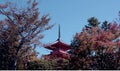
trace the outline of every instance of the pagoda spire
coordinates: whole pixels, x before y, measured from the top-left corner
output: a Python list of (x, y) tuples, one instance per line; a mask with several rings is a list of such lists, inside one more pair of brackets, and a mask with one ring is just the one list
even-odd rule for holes
[(45, 46), (45, 48), (50, 49), (48, 50), (52, 50), (52, 52), (44, 57), (46, 59), (56, 59), (60, 58), (69, 59), (70, 56), (68, 52), (66, 51), (69, 50), (71, 47), (67, 44), (63, 43), (60, 38), (61, 38), (60, 23), (58, 26), (58, 37), (56, 41), (58, 41), (50, 45)]
[(58, 37), (57, 41), (60, 41), (61, 34), (60, 29), (60, 25), (59, 23), (58, 30)]

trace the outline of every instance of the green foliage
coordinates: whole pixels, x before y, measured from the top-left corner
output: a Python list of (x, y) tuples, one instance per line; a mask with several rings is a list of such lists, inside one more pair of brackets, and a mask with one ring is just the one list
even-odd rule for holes
[(55, 70), (69, 70), (69, 60), (63, 59), (57, 59), (56, 62), (54, 69)]
[(88, 23), (90, 24), (86, 25), (86, 28), (97, 27), (100, 23), (97, 18), (93, 17), (92, 17), (88, 19)]
[(56, 63), (57, 62), (50, 60), (52, 61), (44, 60), (41, 60), (37, 61), (29, 62), (27, 65), (27, 69), (30, 70), (53, 70)]
[(103, 29), (106, 31), (108, 30), (108, 27), (110, 24), (109, 25), (107, 21), (104, 21), (101, 27)]
[(29, 62), (27, 65), (27, 69), (30, 70), (65, 70), (69, 69), (69, 64), (68, 60), (62, 59), (56, 59), (58, 60), (54, 59), (56, 60), (42, 60)]

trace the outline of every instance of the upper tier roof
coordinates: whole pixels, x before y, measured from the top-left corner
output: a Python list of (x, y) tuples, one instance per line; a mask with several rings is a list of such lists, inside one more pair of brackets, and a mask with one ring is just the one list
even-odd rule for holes
[(45, 48), (52, 50), (58, 49), (58, 48), (63, 50), (67, 50), (71, 48), (70, 47), (69, 45), (64, 43), (60, 41), (58, 41), (53, 44), (46, 46), (45, 47)]

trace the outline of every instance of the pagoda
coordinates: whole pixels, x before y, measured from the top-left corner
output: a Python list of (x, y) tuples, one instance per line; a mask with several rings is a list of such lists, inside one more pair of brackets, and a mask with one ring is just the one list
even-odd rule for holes
[(60, 58), (69, 59), (69, 53), (67, 52), (70, 48), (70, 46), (68, 44), (64, 43), (60, 40), (61, 35), (60, 34), (60, 24), (59, 26), (58, 37), (57, 41), (52, 44), (46, 46), (44, 47), (50, 50), (51, 50), (53, 51), (49, 54), (44, 56), (45, 59), (56, 59)]

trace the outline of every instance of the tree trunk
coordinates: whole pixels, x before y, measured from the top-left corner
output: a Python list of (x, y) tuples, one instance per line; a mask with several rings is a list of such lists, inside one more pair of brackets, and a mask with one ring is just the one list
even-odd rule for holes
[(17, 66), (18, 56), (17, 56), (19, 51), (22, 46), (24, 42), (21, 41), (20, 45), (17, 47), (15, 55), (12, 61), (11, 62), (10, 70), (17, 70)]

